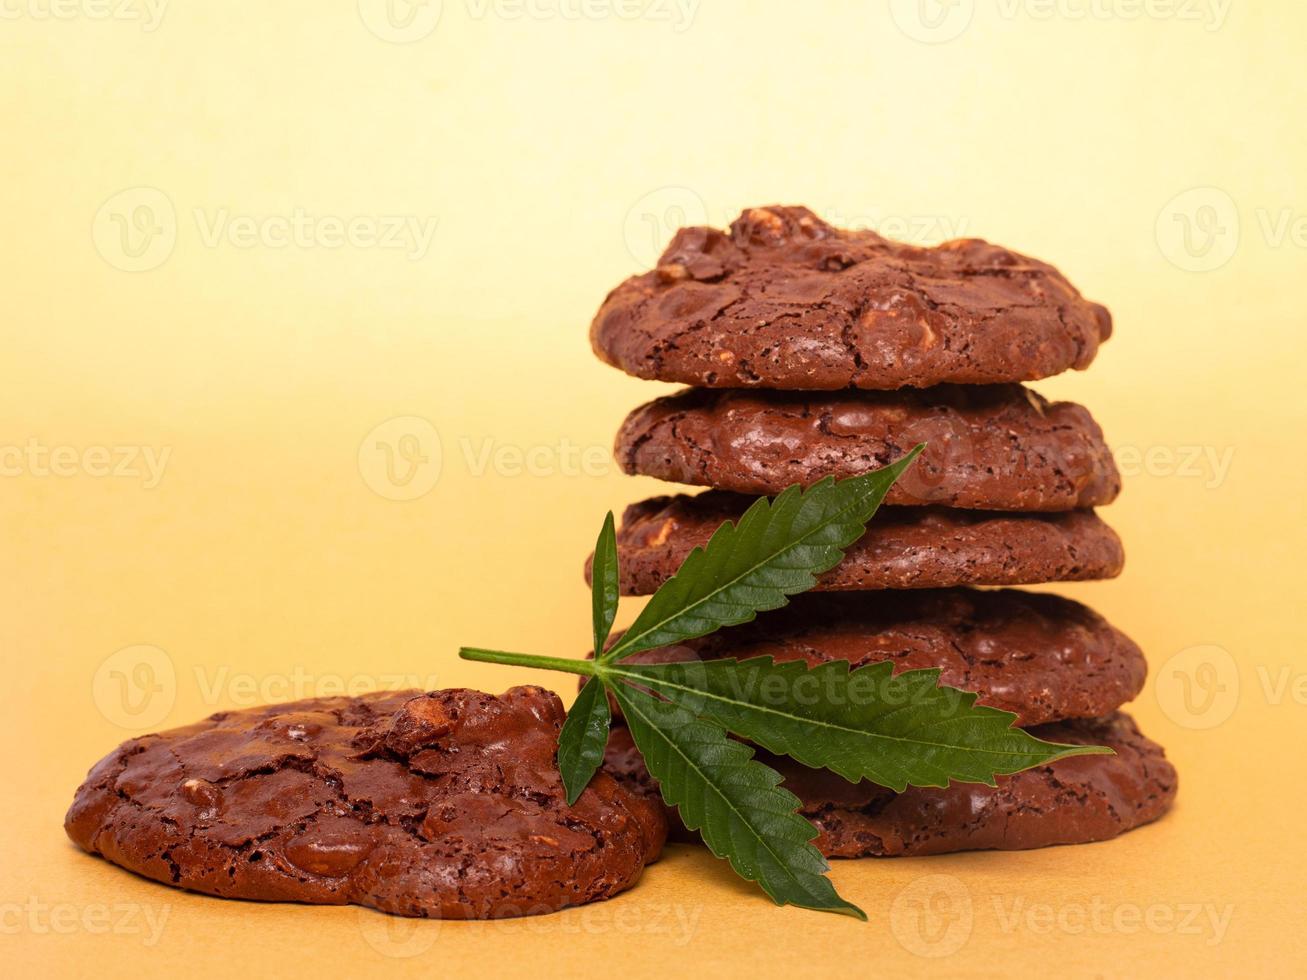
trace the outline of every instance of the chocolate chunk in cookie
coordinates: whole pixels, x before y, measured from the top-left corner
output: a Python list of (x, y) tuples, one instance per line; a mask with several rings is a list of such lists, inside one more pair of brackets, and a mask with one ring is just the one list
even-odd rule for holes
[[(1124, 551), (1116, 533), (1091, 510), (1036, 514), (923, 507), (882, 507), (870, 523), (864, 536), (846, 549), (844, 561), (818, 578), (817, 591), (934, 588), (968, 585), (1013, 585), (1111, 578), (1120, 573), (1124, 562)], [(654, 498), (627, 507), (617, 537), (622, 593), (629, 595), (650, 595), (677, 570), (693, 548), (705, 546), (716, 529), (726, 520), (738, 520), (755, 498), (719, 491)]]
[[(762, 753), (758, 759), (781, 773), (786, 787), (800, 798), (802, 814), (821, 832), (815, 843), (827, 857), (913, 856), (982, 849), (1014, 850), (1106, 840), (1159, 818), (1170, 808), (1177, 790), (1177, 775), (1160, 746), (1143, 736), (1130, 716), (1118, 712), (1108, 717), (1043, 725), (1031, 731), (1040, 738), (1061, 743), (1109, 745), (1116, 754), (1072, 757), (1009, 776), (997, 776), (997, 785), (955, 783), (947, 788), (915, 788), (898, 794), (865, 781), (854, 785), (832, 772), (808, 769), (790, 759)], [(624, 727), (612, 731), (604, 768), (636, 792), (646, 792), (657, 802), (658, 793)], [(670, 808), (674, 837), (688, 836)]]
[(689, 390), (645, 404), (628, 415), (617, 437), (615, 454), (626, 473), (750, 494), (774, 494), (795, 483), (809, 485), (827, 476), (849, 477), (898, 460), (917, 443), (926, 443), (926, 450), (890, 490), (886, 503), (1020, 511), (1059, 511), (1093, 507), (1111, 502), (1120, 491), (1120, 476), (1098, 425), (1082, 406), (1065, 402), (1051, 403), (1018, 384), (983, 387), (942, 387), (923, 391), (814, 393)]
[(246, 899), (363, 905), (406, 916), (470, 919), (536, 914), (610, 897), (631, 886), (659, 852), (667, 831), (661, 808), (602, 775), (569, 807), (554, 759), (564, 711), (557, 696), (539, 687), (515, 687), (499, 697), (463, 689), (324, 698), (218, 714), (191, 726), (129, 740), (96, 765), (78, 791), (65, 821), (68, 834), (82, 849), (151, 879), (207, 894)]
[(978, 239), (957, 239), (929, 249), (888, 240), (869, 230), (847, 231), (834, 228), (803, 207), (774, 207), (747, 209), (726, 232), (700, 226), (679, 230), (651, 272), (630, 278), (610, 293), (591, 325), (591, 343), (599, 358), (638, 377), (709, 387), (759, 387), (796, 390), (891, 389), (951, 383), (981, 384), (1033, 380), (1088, 366), (1111, 331), (1111, 317), (1102, 305), (1086, 301), (1054, 267)]
[(893, 660), (896, 670), (941, 668), (940, 684), (979, 694), (978, 703), (1016, 713), (1020, 726), (1106, 715), (1139, 695), (1148, 669), (1140, 647), (1087, 606), (1058, 596), (1017, 590), (952, 589), (933, 591), (800, 594), (783, 608), (759, 615), (752, 621), (677, 645), (634, 655), (631, 662), (661, 662), (669, 660), (770, 657), (779, 662), (803, 660), (810, 666), (843, 659), (853, 667)]

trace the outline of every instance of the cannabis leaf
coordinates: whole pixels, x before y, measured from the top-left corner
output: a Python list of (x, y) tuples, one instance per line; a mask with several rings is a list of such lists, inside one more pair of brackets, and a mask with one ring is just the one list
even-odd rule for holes
[(592, 610), (594, 641), (593, 649), (597, 654), (604, 649), (613, 624), (619, 601), (619, 574), (613, 513), (609, 510), (595, 546), (592, 568)]
[[(600, 659), (615, 662), (641, 651), (678, 642), (753, 619), (757, 613), (786, 605), (789, 595), (807, 590), (816, 584), (816, 576), (835, 566), (843, 557), (843, 549), (863, 535), (866, 525), (895, 481), (925, 447), (920, 444), (891, 466), (837, 482), (829, 476), (805, 491), (793, 485), (772, 500), (760, 497), (735, 524), (727, 520), (713, 535), (705, 547), (692, 550), (674, 576), (662, 584), (620, 640)], [(599, 556), (596, 552), (596, 580), (599, 572)]]
[(757, 882), (778, 905), (791, 904), (806, 908), (843, 913), (866, 920), (863, 911), (840, 897), (825, 876), (829, 864), (812, 842), (818, 831), (797, 813), (799, 799), (779, 786), (780, 774), (753, 759), (753, 749), (728, 738), (721, 728), (697, 719), (692, 713), (670, 702), (660, 701), (624, 683), (612, 687), (635, 743), (668, 804), (676, 806), (687, 828), (698, 831), (714, 856), (726, 858), (740, 877)]
[(568, 713), (559, 735), (557, 758), (569, 805), (575, 803), (602, 762), (610, 728), (610, 707), (605, 686), (600, 677), (590, 677), (585, 683)]
[(777, 663), (764, 656), (742, 661), (728, 659), (650, 664), (617, 664), (604, 671), (610, 678), (635, 683), (675, 702), (693, 705), (698, 715), (777, 754), (789, 755), (810, 768), (829, 768), (852, 782), (867, 779), (901, 793), (908, 785), (944, 787), (951, 781), (994, 783), (994, 775), (1008, 774), (1075, 755), (1112, 753), (1104, 747), (1049, 743), (1013, 726), (1016, 714), (975, 703), (977, 695), (939, 686), (940, 668), (908, 670), (893, 676), (893, 662), (878, 662), (850, 671), (846, 660), (809, 667), (803, 660)]
[[(600, 678), (592, 677), (585, 684), (569, 712), (559, 736), (558, 761), (569, 805), (574, 804), (602, 762), (611, 720), (607, 692)], [(611, 630), (618, 604), (618, 564), (613, 514), (610, 510), (603, 524), (594, 551), (592, 582), (593, 649), (598, 652), (603, 650)]]
[(796, 486), (754, 503), (735, 525), (728, 521), (660, 587), (630, 628), (605, 651), (618, 603), (618, 560), (611, 512), (596, 543), (591, 585), (595, 659), (583, 661), (472, 648), (460, 649), (463, 659), (564, 671), (589, 676), (559, 733), (558, 764), (569, 802), (575, 802), (602, 762), (610, 721), (609, 693), (616, 699), (650, 772), (689, 828), (698, 830), (710, 849), (779, 903), (864, 917), (861, 911), (840, 897), (824, 874), (829, 867), (812, 842), (818, 832), (798, 814), (799, 800), (779, 785), (780, 775), (753, 759), (753, 750), (728, 732), (853, 780), (866, 778), (899, 791), (908, 785), (945, 786), (952, 780), (994, 783), (994, 777), (1073, 755), (1111, 750), (1046, 743), (1013, 726), (1014, 714), (975, 705), (976, 695), (938, 686), (939, 669), (894, 672), (891, 662), (872, 664), (853, 671), (841, 661), (810, 668), (803, 662), (777, 664), (765, 658), (641, 665), (627, 660), (635, 653), (701, 636), (785, 604), (843, 558), (843, 549), (859, 538), (892, 484), (924, 447), (919, 446), (889, 467), (842, 481), (824, 480), (805, 491)]

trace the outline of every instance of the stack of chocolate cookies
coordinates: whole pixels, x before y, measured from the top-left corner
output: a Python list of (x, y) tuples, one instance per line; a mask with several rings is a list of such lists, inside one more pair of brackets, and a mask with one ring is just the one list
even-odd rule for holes
[[(653, 271), (628, 279), (609, 295), (592, 324), (591, 343), (601, 359), (638, 377), (694, 386), (634, 410), (617, 435), (616, 454), (625, 472), (711, 489), (646, 500), (627, 509), (617, 538), (624, 595), (650, 595), (724, 520), (738, 518), (755, 496), (886, 466), (923, 441), (928, 448), (892, 490), (866, 533), (814, 589), (780, 610), (652, 658), (687, 656), (870, 663), (892, 659), (900, 669), (939, 667), (943, 684), (980, 693), (979, 702), (1016, 713), (1018, 724), (1051, 741), (1110, 745), (1116, 755), (1070, 758), (985, 785), (964, 784), (896, 793), (767, 755), (821, 833), (817, 844), (830, 856), (925, 854), (976, 848), (1014, 849), (1106, 839), (1160, 817), (1175, 798), (1176, 774), (1164, 755), (1119, 708), (1140, 693), (1147, 667), (1138, 646), (1093, 611), (1073, 601), (1011, 586), (1114, 577), (1123, 567), (1122, 543), (1093, 510), (1114, 500), (1121, 481), (1099, 426), (1081, 405), (1049, 402), (1021, 383), (1088, 366), (1112, 328), (1107, 309), (1085, 300), (1052, 266), (972, 238), (927, 249), (889, 241), (871, 231), (839, 231), (800, 206), (748, 209), (727, 231), (692, 227), (678, 232)], [(649, 793), (655, 790), (619, 720), (609, 746), (608, 771)]]

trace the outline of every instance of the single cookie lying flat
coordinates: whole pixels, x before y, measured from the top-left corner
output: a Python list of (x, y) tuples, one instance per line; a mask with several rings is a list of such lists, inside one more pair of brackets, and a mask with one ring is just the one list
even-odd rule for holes
[[(1010, 776), (997, 776), (997, 786), (956, 783), (945, 789), (912, 787), (900, 794), (864, 781), (853, 785), (834, 773), (808, 769), (787, 758), (761, 753), (758, 759), (783, 774), (785, 786), (801, 800), (800, 812), (821, 831), (815, 843), (827, 857), (913, 856), (982, 849), (1014, 850), (1106, 840), (1157, 819), (1171, 807), (1177, 788), (1176, 772), (1159, 745), (1144, 737), (1128, 714), (1116, 713), (1106, 718), (1045, 725), (1032, 730), (1036, 736), (1058, 743), (1110, 745), (1117, 754), (1072, 757)], [(612, 730), (604, 768), (632, 789), (658, 799), (656, 784), (651, 780), (624, 727)], [(669, 808), (676, 840), (689, 836)]]
[(466, 919), (535, 914), (611, 897), (635, 883), (646, 864), (657, 858), (667, 830), (661, 809), (604, 776), (593, 781), (574, 806), (567, 805), (554, 757), (564, 711), (556, 695), (538, 687), (515, 687), (499, 697), (461, 689), (422, 694), (415, 691), (317, 699), (216, 714), (199, 724), (129, 740), (93, 768), (66, 817), (66, 832), (82, 849), (157, 881), (222, 897), (368, 906), (400, 915)]
[(1111, 332), (1111, 317), (1103, 306), (1085, 300), (1054, 267), (977, 239), (958, 239), (928, 249), (891, 241), (871, 231), (836, 230), (806, 208), (775, 206), (745, 210), (727, 233), (706, 227), (684, 228), (676, 234), (653, 271), (629, 279), (610, 293), (591, 325), (591, 343), (599, 358), (638, 377), (709, 387), (764, 387), (790, 390), (925, 387), (947, 382), (977, 384), (1032, 380), (1087, 367)]
[(769, 657), (778, 662), (803, 660), (810, 666), (843, 659), (854, 668), (882, 661), (894, 661), (894, 671), (940, 667), (940, 684), (979, 694), (978, 703), (1016, 713), (1019, 726), (1106, 715), (1135, 698), (1143, 688), (1147, 669), (1145, 657), (1135, 643), (1086, 606), (1059, 596), (1015, 590), (956, 589), (933, 591), (799, 594), (784, 608), (758, 615), (753, 621), (679, 644), (634, 655), (631, 662), (662, 662), (676, 660)]
[(1019, 384), (982, 387), (945, 386), (924, 391), (819, 393), (757, 392), (692, 389), (648, 403), (632, 412), (619, 430), (614, 453), (626, 473), (750, 494), (775, 494), (795, 483), (809, 485), (827, 476), (848, 477), (895, 462), (918, 443), (927, 443), (925, 451), (890, 490), (886, 503), (912, 505), (934, 504), (958, 508), (1027, 511), (1059, 511), (1094, 507), (1112, 502), (1120, 490), (1120, 476), (1100, 428), (1083, 406), (1065, 402), (1051, 403)]
[[(1119, 574), (1125, 561), (1118, 535), (1091, 510), (1033, 514), (924, 507), (881, 507), (863, 537), (847, 548), (841, 564), (820, 576), (816, 591), (935, 588), (963, 585), (1013, 585), (1110, 578)], [(693, 548), (705, 546), (716, 529), (726, 520), (738, 520), (755, 498), (719, 491), (654, 498), (627, 507), (617, 537), (622, 594), (649, 595), (672, 576)]]

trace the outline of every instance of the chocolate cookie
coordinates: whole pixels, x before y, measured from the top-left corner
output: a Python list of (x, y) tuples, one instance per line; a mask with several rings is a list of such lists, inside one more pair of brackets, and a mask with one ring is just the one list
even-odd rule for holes
[(66, 832), (82, 849), (156, 881), (223, 897), (330, 904), (359, 904), (402, 915), (466, 919), (535, 914), (610, 897), (631, 886), (659, 852), (667, 830), (661, 809), (605, 777), (594, 780), (573, 807), (567, 805), (554, 757), (564, 712), (557, 696), (539, 687), (516, 687), (497, 697), (461, 688), (424, 694), (415, 691), (317, 699), (218, 714), (191, 726), (129, 740), (95, 766), (78, 791), (66, 819)]
[[(842, 562), (819, 578), (817, 591), (932, 588), (966, 585), (1012, 585), (1110, 578), (1120, 573), (1125, 557), (1119, 537), (1091, 510), (1030, 514), (923, 507), (885, 507), (879, 510), (862, 538), (849, 547)], [(627, 507), (617, 536), (622, 593), (629, 595), (650, 595), (675, 572), (693, 548), (705, 546), (716, 529), (726, 520), (737, 520), (755, 498), (719, 491), (654, 498)]]
[(1058, 511), (1101, 506), (1116, 498), (1121, 480), (1101, 430), (1084, 407), (1066, 402), (1051, 403), (1018, 384), (985, 387), (946, 386), (925, 391), (818, 393), (719, 391), (692, 389), (648, 403), (628, 415), (618, 435), (614, 453), (626, 473), (750, 494), (775, 494), (794, 483), (811, 484), (826, 476), (849, 477), (891, 463), (922, 441), (928, 448), (890, 490), (886, 503), (914, 505), (931, 504), (970, 509)]
[(803, 659), (811, 666), (842, 659), (856, 667), (887, 660), (895, 662), (895, 671), (939, 667), (941, 684), (979, 694), (978, 703), (1016, 713), (1020, 726), (1105, 715), (1139, 695), (1148, 669), (1139, 646), (1087, 607), (1059, 596), (1015, 590), (956, 589), (933, 591), (800, 594), (783, 608), (757, 616), (756, 620), (672, 647), (658, 648), (631, 658), (636, 662), (698, 659), (770, 657), (779, 662)]
[(1088, 366), (1111, 331), (1111, 317), (1103, 306), (1086, 301), (1054, 267), (977, 239), (957, 239), (929, 249), (891, 241), (871, 231), (836, 230), (803, 207), (772, 207), (745, 210), (727, 232), (701, 227), (680, 229), (652, 271), (629, 279), (608, 295), (591, 326), (591, 343), (599, 358), (638, 377), (709, 387), (761, 387), (797, 390), (856, 388), (888, 390), (951, 383), (984, 384), (1037, 379)]
[[(1072, 757), (997, 780), (998, 786), (956, 783), (945, 789), (915, 787), (899, 794), (867, 782), (852, 784), (832, 772), (808, 769), (787, 758), (760, 753), (759, 760), (782, 773), (785, 786), (802, 800), (801, 813), (821, 831), (815, 843), (827, 857), (913, 856), (982, 849), (1014, 850), (1105, 840), (1160, 818), (1171, 806), (1177, 789), (1177, 775), (1160, 746), (1143, 736), (1130, 716), (1118, 712), (1108, 717), (1044, 725), (1032, 730), (1040, 738), (1063, 743), (1110, 745), (1116, 755)], [(632, 790), (660, 799), (625, 728), (612, 730), (604, 768)], [(673, 835), (686, 836), (685, 828), (673, 826)], [(674, 809), (668, 815), (678, 824)]]

